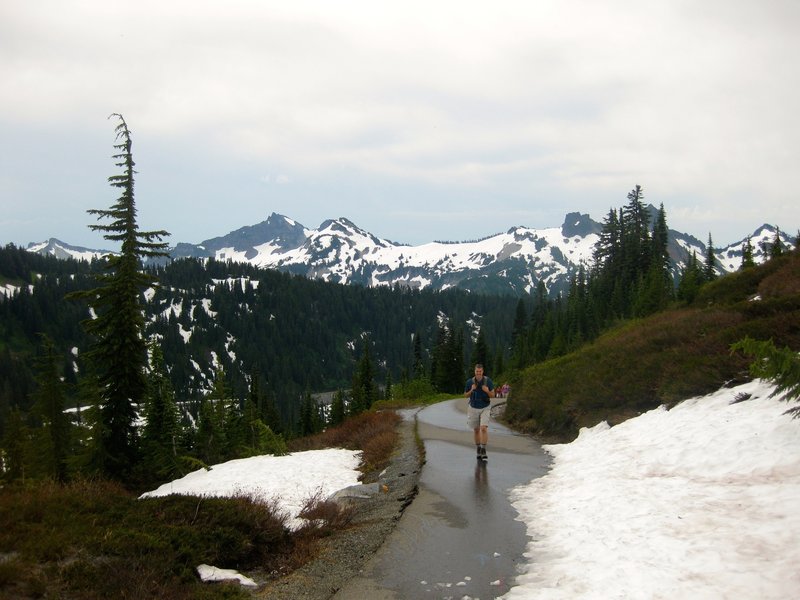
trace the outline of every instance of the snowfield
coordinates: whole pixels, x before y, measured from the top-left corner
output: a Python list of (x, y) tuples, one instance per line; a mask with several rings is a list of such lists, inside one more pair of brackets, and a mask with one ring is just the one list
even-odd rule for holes
[[(800, 421), (784, 414), (790, 405), (769, 396), (775, 388), (763, 382), (755, 382), (686, 401), (668, 411), (661, 407), (612, 428), (604, 424), (582, 432), (573, 443), (544, 447), (554, 458), (550, 473), (512, 491), (512, 501), (532, 538), (527, 549), (528, 566), (504, 599), (694, 598), (769, 599), (800, 598)], [(744, 393), (752, 395), (747, 401), (736, 402)]]
[(323, 449), (296, 453), (284, 456), (267, 455), (235, 460), (215, 465), (208, 470), (201, 469), (188, 474), (182, 478), (165, 484), (153, 491), (143, 494), (141, 498), (164, 496), (174, 494), (220, 497), (247, 496), (266, 501), (275, 500), (287, 515), (291, 529), (299, 527), (304, 522), (298, 516), (306, 500), (318, 494), (326, 498), (338, 490), (358, 484), (360, 452), (342, 449)]

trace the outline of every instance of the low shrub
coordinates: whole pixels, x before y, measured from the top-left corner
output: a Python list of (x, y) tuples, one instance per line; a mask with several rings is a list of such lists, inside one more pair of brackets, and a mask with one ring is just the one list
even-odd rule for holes
[(248, 498), (202, 498), (178, 495), (140, 500), (117, 484), (101, 481), (80, 481), (63, 486), (48, 482), (27, 486), (8, 487), (0, 490), (0, 552), (15, 558), (0, 564), (0, 597), (28, 598), (45, 597), (66, 597), (84, 600), (114, 597), (139, 598), (249, 598), (235, 586), (203, 586), (196, 577), (195, 568), (203, 563), (229, 568), (284, 572), (297, 566), (296, 540), (286, 526), (286, 517), (275, 505)]
[(361, 470), (366, 473), (380, 471), (388, 462), (396, 444), (398, 436), (396, 429), (402, 418), (395, 411), (368, 411), (350, 418), (337, 427), (330, 428), (319, 434), (293, 440), (288, 444), (291, 451), (299, 451), (335, 447), (362, 451)]
[(307, 521), (298, 533), (305, 534), (312, 530), (315, 534), (321, 533), (326, 535), (336, 530), (345, 528), (350, 525), (354, 514), (353, 507), (347, 507), (328, 498), (320, 489), (306, 501), (298, 516)]

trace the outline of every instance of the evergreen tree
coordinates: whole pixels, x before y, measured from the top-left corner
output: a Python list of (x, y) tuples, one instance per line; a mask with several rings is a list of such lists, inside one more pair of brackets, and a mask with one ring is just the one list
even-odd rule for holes
[(364, 392), (358, 371), (356, 371), (352, 377), (351, 395), (348, 410), (348, 416), (354, 416), (364, 412), (365, 408)]
[(344, 422), (346, 413), (345, 398), (345, 392), (340, 388), (336, 393), (331, 404), (329, 424), (334, 427)]
[(150, 344), (150, 367), (148, 375), (148, 392), (144, 411), (145, 423), (142, 433), (142, 452), (144, 472), (155, 475), (159, 478), (169, 478), (184, 475), (180, 460), (184, 450), (179, 446), (183, 437), (178, 410), (174, 400), (173, 390), (167, 373), (160, 345), (154, 342)]
[(414, 379), (421, 379), (425, 377), (425, 368), (422, 356), (421, 336), (418, 332), (413, 335), (413, 364), (412, 371)]
[(754, 248), (753, 248), (750, 236), (748, 236), (745, 240), (743, 247), (742, 254), (742, 262), (740, 268), (742, 270), (755, 266), (754, 255)]
[(383, 396), (385, 400), (391, 400), (393, 396), (392, 387), (392, 382), (391, 371), (387, 370), (384, 393)]
[(628, 314), (630, 303), (630, 290), (633, 282), (637, 280), (642, 258), (640, 252), (643, 241), (643, 235), (634, 235), (629, 224), (636, 222), (640, 231), (647, 232), (647, 215), (641, 200), (641, 189), (637, 187), (628, 196), (630, 202), (629, 206), (618, 211), (611, 209), (604, 221), (603, 228), (593, 253), (594, 263), (592, 271), (593, 293), (597, 298), (603, 298), (601, 317), (604, 321), (622, 317)]
[(76, 454), (70, 459), (74, 462), (76, 471), (94, 476), (103, 473), (104, 464), (101, 459), (102, 455), (103, 425), (100, 413), (102, 401), (100, 386), (97, 376), (91, 369), (91, 364), (81, 360), (81, 375), (78, 381), (76, 401), (79, 409), (78, 420), (81, 426), (76, 429)]
[(534, 306), (530, 323), (531, 332), (529, 336), (527, 354), (530, 362), (537, 362), (545, 359), (549, 351), (554, 334), (553, 323), (553, 315), (555, 311), (555, 302), (548, 299), (544, 283), (540, 280), (537, 284)]
[(213, 464), (221, 462), (229, 458), (228, 454), (229, 446), (227, 436), (230, 421), (227, 415), (227, 404), (230, 398), (223, 367), (218, 366), (215, 373), (213, 388), (211, 392), (201, 400), (198, 418), (198, 428), (196, 436), (196, 454), (207, 464)]
[(661, 271), (668, 275), (670, 267), (670, 260), (668, 248), (668, 240), (669, 236), (666, 218), (666, 213), (662, 202), (659, 208), (653, 230), (652, 237), (652, 252), (653, 260)]
[(622, 237), (620, 223), (616, 209), (610, 209), (604, 221), (599, 238), (593, 250), (593, 256), (596, 268), (600, 269), (616, 262), (620, 251)]
[(505, 366), (505, 360), (504, 353), (502, 347), (498, 347), (495, 355), (494, 366), (494, 372), (495, 376), (496, 376), (504, 372)]
[(715, 256), (712, 238), (709, 232), (708, 243), (706, 249), (706, 253), (704, 266), (702, 275), (705, 282), (713, 281), (717, 276), (715, 265)]
[(585, 340), (588, 329), (585, 310), (587, 305), (587, 286), (585, 270), (583, 264), (581, 264), (578, 273), (571, 278), (569, 293), (567, 300), (567, 312), (566, 317), (563, 323), (564, 330), (563, 332), (570, 348), (577, 347)]
[(222, 438), (222, 425), (217, 422), (216, 416), (212, 402), (209, 398), (203, 398), (200, 403), (197, 420), (197, 430), (194, 437), (194, 454), (202, 460), (205, 464), (210, 465), (220, 462), (222, 458), (222, 451), (220, 442)]
[(57, 481), (64, 483), (67, 479), (67, 457), (71, 454), (70, 439), (70, 432), (71, 426), (68, 418), (64, 411), (65, 407), (65, 397), (64, 386), (60, 379), (57, 364), (59, 359), (56, 355), (52, 340), (42, 335), (42, 353), (37, 362), (37, 382), (39, 386), (35, 396), (34, 412), (42, 421), (43, 429), (45, 433), (46, 455), (46, 473)]
[(655, 222), (652, 235), (651, 263), (649, 268), (640, 281), (633, 313), (638, 316), (645, 316), (666, 308), (673, 296), (673, 283), (670, 271), (670, 260), (668, 250), (668, 231), (664, 207), (661, 203)]
[(261, 413), (261, 419), (267, 427), (277, 435), (283, 434), (284, 430), (280, 414), (278, 410), (273, 396), (270, 395), (265, 398), (265, 408)]
[[(765, 379), (774, 382), (776, 386), (771, 396), (781, 397), (783, 400), (797, 404), (800, 400), (800, 359), (796, 350), (788, 347), (777, 348), (772, 340), (756, 340), (747, 336), (731, 346), (731, 351), (740, 351), (754, 359), (750, 366), (750, 373), (753, 377)], [(800, 418), (800, 404), (787, 411), (795, 416), (795, 418)]]
[(483, 327), (479, 331), (471, 356), (471, 365), (480, 364), (484, 365), (487, 373), (491, 371), (492, 365), (489, 364), (488, 350), (485, 337), (483, 331)]
[(2, 462), (3, 476), (6, 481), (12, 482), (20, 480), (24, 483), (28, 473), (27, 463), (28, 447), (30, 443), (30, 430), (25, 421), (25, 417), (18, 408), (14, 408), (10, 412), (6, 420), (2, 446), (3, 450), (3, 458)]
[(256, 456), (264, 454), (283, 455), (287, 453), (287, 448), (282, 436), (276, 433), (259, 418), (258, 408), (249, 397), (245, 402), (243, 414), (243, 421), (246, 437), (245, 443), (240, 452), (240, 457)]
[(666, 308), (672, 295), (672, 284), (657, 263), (653, 263), (645, 278), (642, 280), (637, 293), (633, 313), (636, 316), (641, 317), (649, 315)]
[(523, 335), (528, 323), (528, 318), (526, 306), (524, 300), (520, 298), (517, 304), (513, 326), (512, 337), (512, 347), (516, 345), (518, 338)]
[(317, 403), (313, 398), (309, 390), (305, 391), (301, 403), (300, 418), (298, 424), (298, 436), (302, 437), (315, 434), (322, 430), (323, 424), (320, 415), (320, 409)]
[(132, 142), (130, 132), (122, 115), (113, 114), (119, 121), (116, 131), (118, 143), (114, 146), (119, 152), (113, 156), (124, 172), (109, 177), (110, 185), (121, 190), (121, 196), (109, 210), (88, 210), (99, 219), (111, 219), (109, 225), (89, 225), (92, 230), (104, 232), (104, 239), (122, 244), (120, 253), (106, 257), (106, 273), (98, 277), (101, 286), (77, 295), (87, 299), (97, 318), (85, 321), (85, 329), (97, 340), (89, 353), (99, 375), (102, 403), (100, 412), (103, 425), (100, 443), (104, 471), (114, 477), (123, 477), (135, 463), (137, 438), (135, 426), (136, 407), (143, 402), (147, 388), (145, 370), (147, 358), (143, 333), (145, 324), (141, 302), (141, 291), (156, 284), (154, 278), (140, 270), (140, 260), (149, 257), (166, 256), (167, 244), (159, 241), (169, 234), (165, 231), (140, 231), (137, 224), (134, 194), (134, 163), (131, 151)]
[(231, 393), (228, 398), (223, 404), (225, 407), (224, 422), (225, 434), (225, 458), (229, 460), (239, 458), (244, 454), (248, 454), (246, 450), (249, 430), (248, 423), (245, 418), (242, 403)]
[(431, 382), (437, 391), (451, 393), (461, 391), (464, 379), (464, 339), (462, 331), (455, 332), (449, 327), (443, 324), (437, 329), (437, 340), (433, 351), (432, 376)]
[(252, 371), (249, 380), (248, 400), (256, 407), (258, 419), (275, 434), (281, 434), (283, 430), (280, 417), (268, 385), (262, 388), (262, 376), (259, 368), (255, 367)]
[(449, 330), (445, 325), (441, 324), (437, 330), (436, 340), (433, 351), (431, 370), (431, 381), (435, 388), (440, 391), (446, 391), (449, 387), (448, 369), (449, 355), (448, 343), (450, 334)]
[(376, 388), (374, 380), (374, 371), (370, 351), (370, 339), (365, 337), (363, 352), (358, 368), (358, 378), (362, 393), (363, 405), (365, 410), (369, 410), (376, 398)]
[(780, 234), (780, 229), (776, 228), (775, 236), (774, 236), (772, 244), (770, 246), (770, 250), (769, 255), (770, 259), (776, 258), (782, 255), (784, 250), (783, 245)]
[(695, 252), (693, 252), (682, 270), (681, 278), (677, 290), (677, 298), (687, 303), (691, 303), (696, 296), (703, 282), (703, 273)]
[(463, 390), (464, 376), (465, 372), (464, 361), (464, 335), (463, 330), (459, 329), (455, 334), (450, 336), (448, 340), (448, 385), (447, 392), (457, 393)]
[(622, 241), (625, 266), (625, 278), (628, 285), (634, 284), (649, 268), (651, 260), (651, 250), (649, 214), (643, 202), (644, 194), (640, 185), (636, 185), (634, 189), (628, 194), (628, 203), (623, 210), (624, 220), (620, 225), (623, 235)]

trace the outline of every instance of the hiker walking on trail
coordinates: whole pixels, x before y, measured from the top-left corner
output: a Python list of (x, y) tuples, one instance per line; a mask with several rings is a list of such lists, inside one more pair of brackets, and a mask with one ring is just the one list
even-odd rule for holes
[(464, 396), (469, 398), (467, 410), (467, 424), (473, 429), (475, 442), (477, 450), (477, 459), (482, 460), (487, 460), (486, 447), (488, 440), (488, 428), (490, 416), (490, 399), (495, 396), (494, 385), (491, 379), (484, 375), (484, 368), (482, 364), (476, 364), (474, 370), (474, 376), (466, 381)]

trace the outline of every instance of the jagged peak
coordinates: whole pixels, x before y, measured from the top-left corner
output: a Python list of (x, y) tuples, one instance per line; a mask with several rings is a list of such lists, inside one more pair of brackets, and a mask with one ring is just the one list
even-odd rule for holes
[(397, 244), (377, 237), (371, 233), (363, 229), (346, 217), (340, 217), (336, 219), (328, 219), (323, 222), (311, 237), (322, 235), (334, 235), (338, 237), (347, 237), (355, 235), (368, 239), (377, 246), (384, 247), (393, 246)]
[(599, 234), (602, 229), (602, 225), (592, 219), (588, 214), (584, 214), (577, 212), (572, 212), (567, 214), (561, 228), (562, 233), (566, 238), (577, 236), (585, 237), (592, 234)]
[(305, 227), (299, 223), (295, 220), (285, 215), (276, 212), (272, 212), (268, 217), (265, 222), (271, 224), (278, 225), (282, 224), (286, 224), (292, 227)]
[[(767, 223), (764, 223), (759, 227), (755, 229), (753, 233), (750, 237), (753, 238), (759, 238), (768, 235), (774, 236), (777, 231), (778, 231), (778, 227), (772, 225)], [(784, 231), (780, 232), (785, 235)]]
[(325, 219), (316, 230), (320, 232), (327, 232), (328, 230), (339, 233), (349, 233), (350, 231), (363, 232), (362, 230), (351, 221), (343, 216), (335, 219)]

